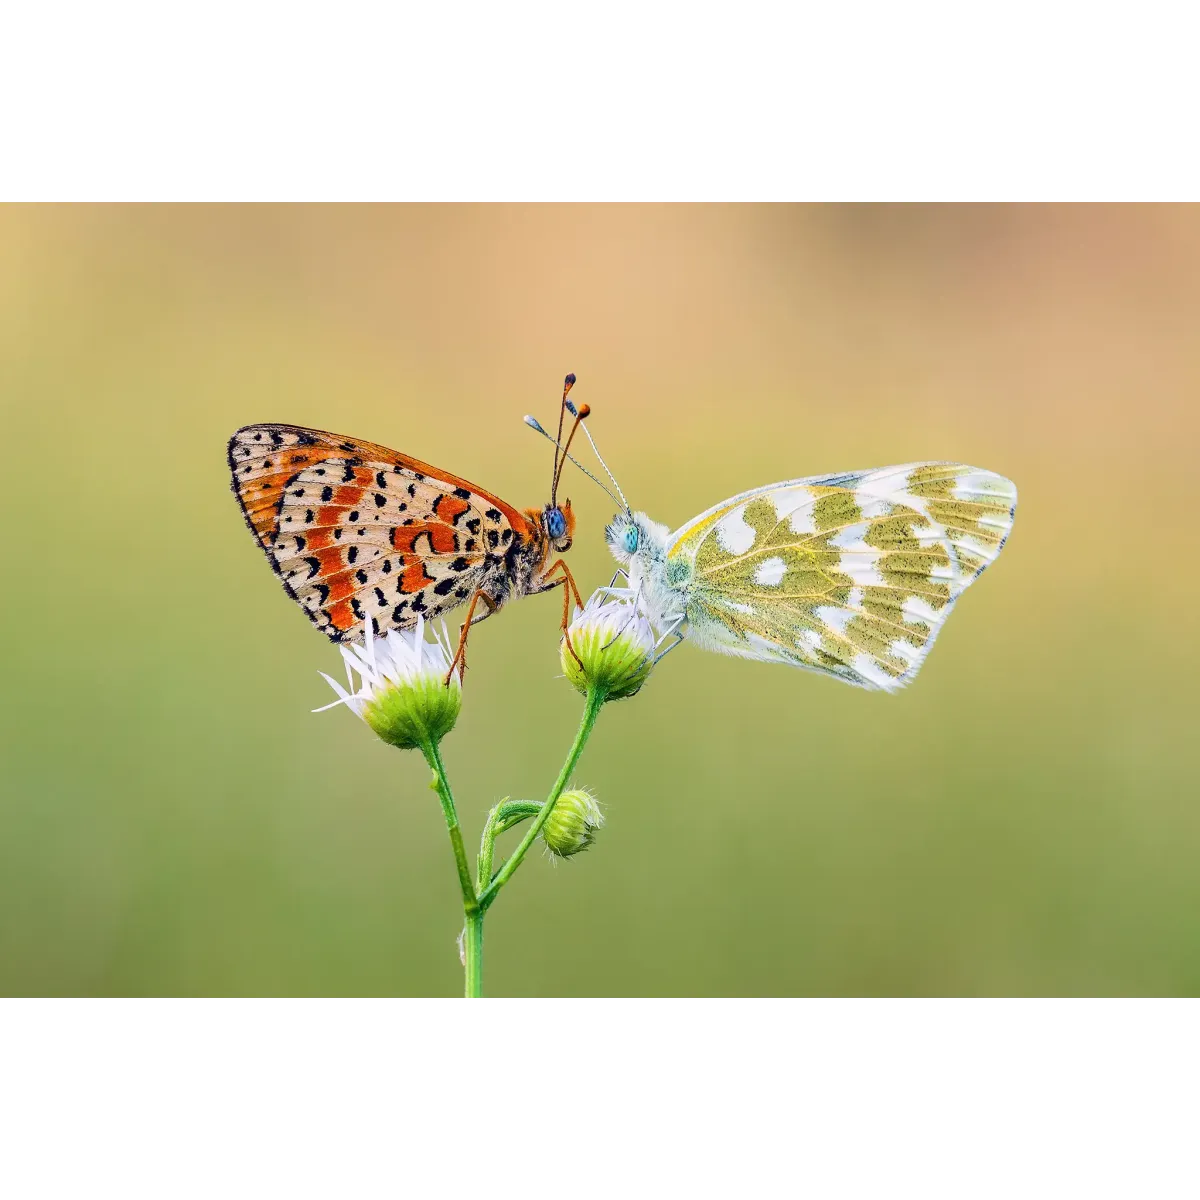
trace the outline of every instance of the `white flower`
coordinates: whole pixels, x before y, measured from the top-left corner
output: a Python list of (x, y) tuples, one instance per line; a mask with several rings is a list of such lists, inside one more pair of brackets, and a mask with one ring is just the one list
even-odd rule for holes
[(614, 596), (609, 589), (600, 589), (591, 596), (583, 610), (577, 610), (559, 649), (565, 675), (578, 690), (585, 694), (592, 688), (606, 699), (618, 699), (634, 695), (646, 681), (654, 665), (656, 637), (651, 624), (636, 597)]
[[(363, 645), (345, 644), (339, 647), (347, 670), (347, 688), (321, 672), (340, 699), (313, 712), (321, 712), (345, 704), (385, 741), (401, 748), (415, 748), (437, 743), (453, 727), (462, 705), (461, 683), (457, 673), (445, 682), (453, 657), (445, 624), (434, 630), (434, 641), (426, 641), (424, 620), (420, 616), (414, 629), (403, 632), (392, 630), (382, 637), (375, 636), (371, 617), (365, 623)], [(354, 683), (353, 675), (360, 677), (357, 688)]]

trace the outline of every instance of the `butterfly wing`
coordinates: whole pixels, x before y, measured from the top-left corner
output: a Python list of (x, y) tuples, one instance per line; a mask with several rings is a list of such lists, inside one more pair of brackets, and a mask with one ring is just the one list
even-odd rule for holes
[(419, 615), (428, 619), (463, 603), (477, 587), (503, 567), (504, 556), (514, 539), (528, 540), (534, 532), (524, 515), (472, 483), (382, 446), (313, 429), (277, 424), (249, 425), (235, 432), (227, 448), (233, 488), (249, 526), (287, 590), (318, 628), (337, 643), (359, 632), (369, 614), (380, 632), (413, 627)]
[(828, 674), (864, 688), (894, 690), (912, 681), (958, 597), (999, 554), (1012, 527), (1017, 488), (1001, 475), (967, 465), (931, 462), (784, 482), (743, 493), (700, 515), (670, 537), (665, 568), (669, 585), (685, 593), (690, 638), (710, 648), (746, 657), (782, 662)]

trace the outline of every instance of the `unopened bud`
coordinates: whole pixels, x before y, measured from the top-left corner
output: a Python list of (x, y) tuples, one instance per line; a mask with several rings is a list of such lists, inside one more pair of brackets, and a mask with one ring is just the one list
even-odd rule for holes
[(568, 858), (585, 850), (593, 843), (597, 831), (603, 823), (603, 817), (596, 799), (586, 789), (575, 789), (562, 793), (542, 829), (542, 836), (547, 846), (556, 857)]

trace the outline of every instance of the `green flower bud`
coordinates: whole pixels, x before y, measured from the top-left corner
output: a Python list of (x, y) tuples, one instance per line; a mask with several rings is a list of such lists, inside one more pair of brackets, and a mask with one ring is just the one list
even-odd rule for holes
[(625, 698), (636, 694), (647, 680), (653, 667), (656, 639), (651, 625), (639, 606), (628, 600), (603, 597), (597, 591), (583, 610), (577, 612), (560, 645), (560, 658), (566, 678), (584, 695), (593, 687), (606, 700)]
[(419, 748), (427, 744), (437, 744), (453, 727), (461, 710), (462, 700), (461, 687), (456, 675), (447, 686), (444, 672), (435, 676), (428, 676), (384, 690), (364, 706), (362, 717), (382, 740), (401, 749)]
[(594, 840), (597, 831), (603, 823), (603, 817), (596, 799), (586, 789), (575, 789), (562, 793), (542, 828), (542, 839), (554, 855), (561, 858), (568, 858), (588, 848)]
[[(340, 649), (346, 665), (350, 692), (323, 674), (340, 698), (327, 708), (344, 704), (361, 717), (382, 740), (404, 750), (437, 743), (453, 728), (462, 706), (461, 682), (456, 674), (444, 683), (452, 660), (445, 625), (432, 643), (425, 640), (423, 619), (419, 618), (415, 629), (403, 632), (391, 631), (384, 637), (374, 637), (372, 624), (365, 630), (364, 645), (342, 645)], [(351, 672), (359, 674), (359, 686), (355, 689)]]

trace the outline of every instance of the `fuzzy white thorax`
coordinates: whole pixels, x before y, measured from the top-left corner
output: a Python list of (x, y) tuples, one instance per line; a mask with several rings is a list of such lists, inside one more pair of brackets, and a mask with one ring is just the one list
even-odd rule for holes
[[(630, 516), (621, 513), (607, 526), (606, 535), (610, 550), (628, 577), (629, 589), (646, 613), (655, 629), (660, 631), (677, 624), (684, 614), (686, 596), (667, 581), (667, 551), (673, 537), (667, 526), (652, 520), (642, 511)], [(636, 550), (627, 551), (625, 537), (630, 528), (637, 531)]]

